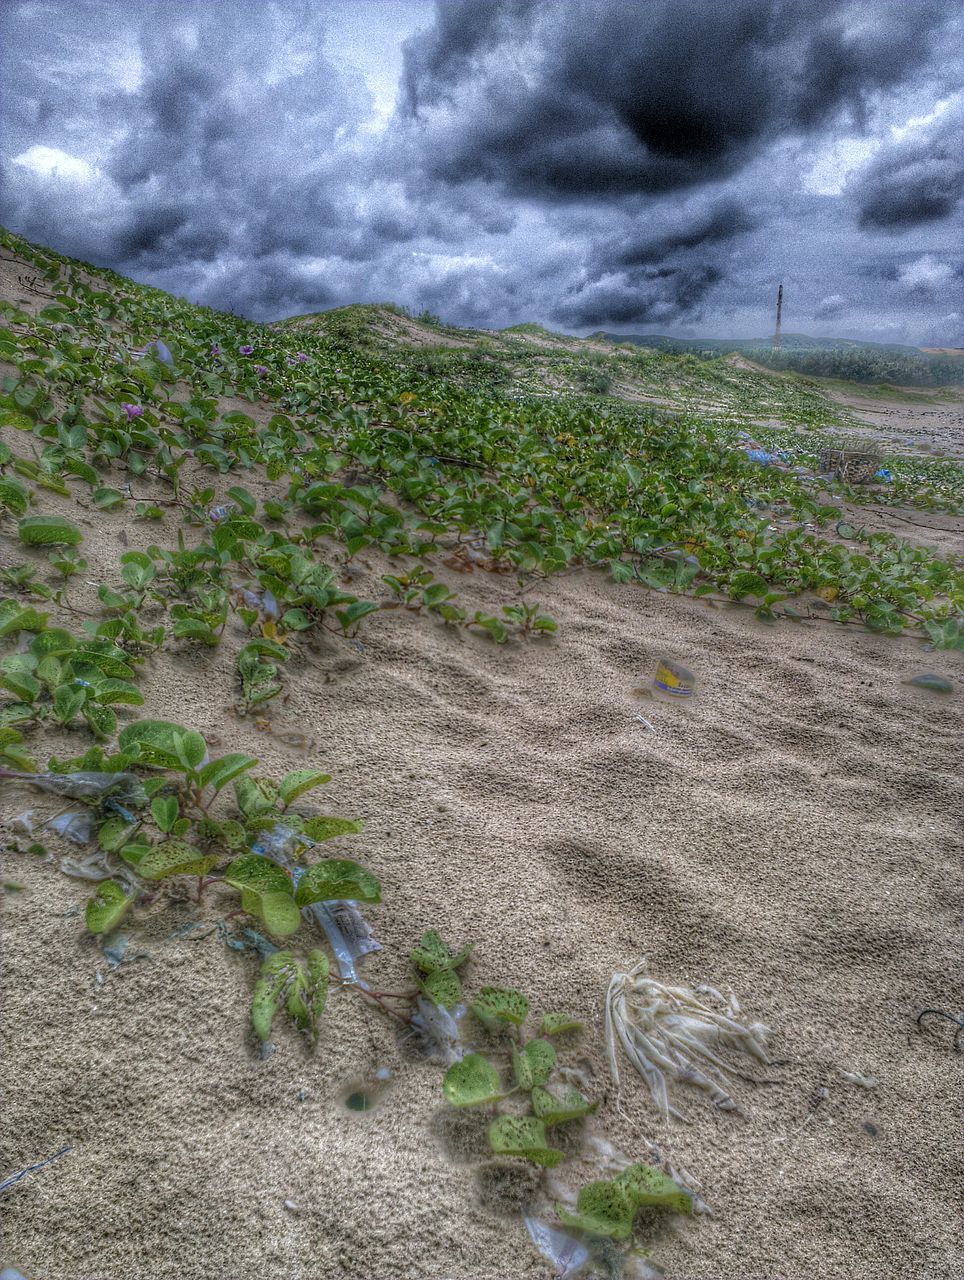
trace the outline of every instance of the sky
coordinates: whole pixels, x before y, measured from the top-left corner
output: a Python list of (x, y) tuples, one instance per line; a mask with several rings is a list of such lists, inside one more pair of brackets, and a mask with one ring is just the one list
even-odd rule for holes
[(531, 320), (562, 331), (749, 337), (771, 333), (776, 290), (784, 282), (784, 331), (963, 347), (964, 12), (957, 0), (268, 0), (0, 0), (0, 224), (42, 244), (205, 304), (264, 321), (355, 302), (391, 301), (460, 324), (493, 329)]

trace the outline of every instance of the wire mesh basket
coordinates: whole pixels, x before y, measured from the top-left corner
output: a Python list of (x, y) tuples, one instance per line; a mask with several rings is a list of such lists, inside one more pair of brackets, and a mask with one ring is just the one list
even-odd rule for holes
[(832, 474), (840, 481), (852, 484), (860, 484), (872, 482), (880, 468), (881, 456), (876, 452), (841, 447), (821, 449), (819, 460), (819, 468), (822, 473)]

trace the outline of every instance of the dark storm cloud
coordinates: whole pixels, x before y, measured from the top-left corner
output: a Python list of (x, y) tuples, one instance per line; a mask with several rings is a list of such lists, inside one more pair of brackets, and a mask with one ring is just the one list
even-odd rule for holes
[(705, 249), (722, 244), (745, 232), (752, 231), (759, 223), (754, 213), (732, 197), (727, 197), (710, 206), (689, 223), (680, 220), (674, 228), (655, 235), (644, 236), (628, 243), (618, 242), (608, 245), (602, 256), (603, 269), (626, 268), (660, 261), (681, 250)]
[[(776, 281), (788, 281), (788, 313), (801, 328), (812, 320), (839, 330), (912, 327), (954, 325), (953, 211), (960, 179), (951, 112), (919, 125), (961, 80), (953, 51), (957, 0), (851, 0), (439, 0), (406, 0), (407, 32), (422, 24), (400, 58), (399, 110), (390, 116), (384, 81), (373, 80), (383, 116), (377, 119), (368, 85), (331, 40), (332, 17), (360, 0), (217, 0), (0, 0), (0, 221), (28, 237), (191, 298), (262, 319), (354, 301), (393, 300), (486, 328), (533, 319), (563, 327), (766, 332)], [(392, 33), (372, 32), (372, 49)]]
[(907, 138), (883, 147), (868, 168), (852, 186), (851, 193), (857, 205), (861, 227), (900, 231), (945, 218), (952, 214), (964, 196), (964, 104), (959, 103), (941, 115), (931, 128), (918, 128)]
[(621, 276), (611, 276), (591, 281), (571, 291), (555, 310), (555, 315), (562, 323), (578, 328), (633, 325), (651, 327), (655, 325), (670, 326), (684, 316), (699, 319), (699, 305), (713, 286), (721, 280), (723, 274), (717, 267), (705, 263), (697, 265), (640, 269)]
[(730, 0), (725, 4), (670, 0), (631, 5), (622, 0), (495, 0), (483, 7), (474, 0), (449, 0), (439, 8), (435, 27), (407, 42), (405, 62), (405, 106), (425, 131), (427, 161), (433, 174), (451, 183), (480, 177), (516, 194), (566, 199), (681, 190), (737, 171), (762, 145), (781, 135), (811, 132), (839, 119), (863, 122), (871, 96), (896, 84), (928, 60), (930, 37), (950, 11), (947, 2), (840, 4), (838, 0)]

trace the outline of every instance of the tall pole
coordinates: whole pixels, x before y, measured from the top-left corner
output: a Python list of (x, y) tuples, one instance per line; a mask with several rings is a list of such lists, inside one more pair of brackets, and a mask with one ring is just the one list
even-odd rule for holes
[(781, 324), (782, 312), (783, 290), (783, 283), (781, 282), (778, 289), (776, 316), (776, 324), (773, 342), (773, 347), (779, 347), (781, 343)]

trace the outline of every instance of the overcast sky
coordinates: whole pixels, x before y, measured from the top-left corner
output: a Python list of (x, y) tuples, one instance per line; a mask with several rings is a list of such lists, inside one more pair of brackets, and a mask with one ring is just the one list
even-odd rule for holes
[(457, 323), (496, 328), (531, 319), (561, 330), (753, 336), (769, 333), (777, 283), (784, 280), (786, 331), (962, 346), (963, 14), (958, 0), (368, 0), (0, 0), (0, 223), (34, 240), (209, 305), (267, 320), (355, 301), (395, 301)]

